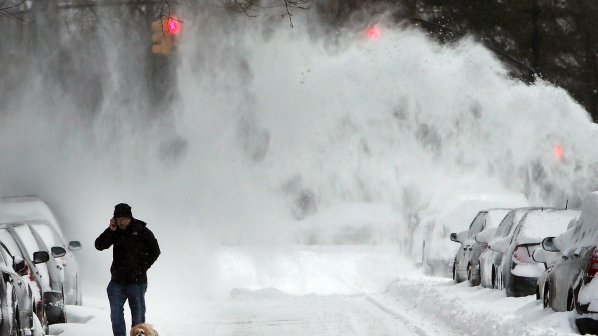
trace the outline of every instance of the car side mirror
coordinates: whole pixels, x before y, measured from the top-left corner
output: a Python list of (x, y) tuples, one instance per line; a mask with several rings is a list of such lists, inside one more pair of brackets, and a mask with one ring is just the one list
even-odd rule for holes
[(24, 259), (23, 259), (19, 257), (13, 257), (13, 266), (12, 266), (14, 271), (21, 276), (27, 275), (28, 271), (28, 267)]
[(38, 251), (33, 253), (33, 260), (34, 264), (38, 264), (47, 262), (49, 260), (49, 256), (48, 252), (44, 251)]
[(554, 238), (556, 237), (546, 237), (542, 242), (542, 248), (547, 251), (552, 252), (558, 252), (560, 251), (558, 247), (554, 244)]
[(58, 258), (63, 256), (66, 255), (67, 252), (63, 247), (57, 246), (51, 248), (51, 253), (54, 258)]
[(457, 243), (461, 242), (458, 240), (457, 233), (451, 233), (450, 236), (450, 240), (454, 242), (459, 242)]
[(81, 249), (82, 247), (81, 243), (78, 241), (71, 241), (70, 243), (69, 241), (68, 249), (71, 251), (76, 251)]

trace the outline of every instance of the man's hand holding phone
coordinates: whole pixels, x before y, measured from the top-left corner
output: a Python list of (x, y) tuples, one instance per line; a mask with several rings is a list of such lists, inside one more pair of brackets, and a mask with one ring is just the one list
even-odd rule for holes
[(115, 231), (117, 228), (116, 222), (115, 218), (111, 218), (110, 221), (109, 228), (111, 231)]

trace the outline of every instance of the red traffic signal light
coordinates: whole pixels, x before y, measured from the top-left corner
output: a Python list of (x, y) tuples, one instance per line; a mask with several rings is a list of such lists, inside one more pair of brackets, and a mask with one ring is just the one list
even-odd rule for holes
[(553, 148), (553, 154), (557, 160), (562, 161), (564, 158), (564, 149), (562, 145), (558, 144), (555, 144)]
[(177, 52), (179, 41), (182, 30), (182, 21), (172, 17), (168, 17), (167, 19), (163, 18), (156, 21), (152, 22), (151, 27), (153, 31), (152, 38), (153, 45), (152, 46), (152, 54), (159, 54), (167, 56), (178, 53)]
[(381, 32), (379, 27), (377, 26), (372, 26), (368, 28), (366, 33), (367, 37), (371, 40), (376, 40), (380, 38)]
[(166, 26), (168, 32), (171, 34), (175, 35), (180, 33), (181, 29), (181, 22), (171, 17), (169, 17)]

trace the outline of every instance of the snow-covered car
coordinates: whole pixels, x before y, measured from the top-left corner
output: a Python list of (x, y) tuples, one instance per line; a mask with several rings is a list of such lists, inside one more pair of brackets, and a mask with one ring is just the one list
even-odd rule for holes
[(484, 210), (492, 208), (509, 208), (527, 206), (528, 202), (524, 195), (519, 193), (484, 193), (479, 194), (465, 194), (455, 195), (442, 206), (437, 207), (443, 210), (425, 215), (421, 220), (415, 232), (413, 254), (416, 260), (421, 260), (425, 273), (430, 275), (451, 276), (453, 267), (454, 259), (458, 246), (449, 240), (451, 233), (467, 230), (472, 220), (480, 210)]
[[(487, 288), (502, 289), (502, 261), (503, 253), (501, 252), (495, 251), (490, 248), (486, 248), (480, 256), (480, 271), (481, 285)], [(495, 234), (481, 233), (476, 236), (476, 241), (487, 244), (489, 246), (495, 241), (503, 238), (504, 237), (511, 237), (514, 230), (521, 219), (526, 213), (535, 208), (531, 207), (512, 209), (503, 219), (496, 230)]]
[(482, 234), (493, 236), (498, 226), (511, 209), (491, 209), (487, 210), (479, 211), (470, 225), (469, 230), (458, 233), (451, 233), (450, 240), (461, 244), (456, 254), (453, 269), (453, 277), (456, 282), (461, 282), (465, 280), (469, 280), (474, 287), (480, 284), (479, 261), (479, 257), (488, 244), (476, 241), (476, 236)]
[[(42, 295), (44, 302), (44, 308), (48, 324), (62, 323), (66, 323), (66, 317), (63, 280), (60, 267), (54, 257), (47, 259), (47, 262), (39, 266), (40, 277), (47, 279), (41, 282), (47, 286), (42, 288)], [(24, 223), (11, 223), (9, 224), (2, 224), (0, 228), (6, 228), (16, 241), (21, 253), (26, 259), (35, 260), (34, 251), (43, 251), (49, 255), (47, 248), (39, 244), (28, 224)]]
[(79, 242), (75, 241), (70, 242), (67, 247), (64, 242), (53, 227), (46, 221), (28, 221), (27, 224), (31, 230), (34, 237), (41, 250), (46, 251), (54, 258), (54, 263), (56, 267), (60, 272), (61, 279), (64, 296), (65, 304), (70, 305), (82, 305), (82, 293), (79, 275), (79, 266), (75, 257), (72, 251), (80, 250), (81, 246)]
[(556, 235), (566, 231), (571, 222), (576, 221), (580, 214), (579, 210), (537, 209), (528, 212), (518, 223), (511, 237), (506, 237), (493, 242), (490, 248), (495, 251), (504, 253), (502, 271), (502, 281), (508, 297), (534, 295), (536, 292), (538, 279), (545, 270), (545, 265), (534, 260), (532, 256), (535, 250), (540, 248), (544, 238)]
[[(37, 303), (36, 311), (41, 322), (46, 330), (48, 325), (58, 323), (62, 323), (66, 322), (66, 315), (64, 301), (64, 296), (62, 291), (59, 272), (55, 267), (54, 258), (50, 258), (48, 253), (40, 249), (35, 240), (29, 228), (21, 223), (4, 223), (0, 225), (0, 241), (4, 242), (9, 249), (17, 256), (25, 260), (29, 269), (29, 276), (33, 278), (40, 291), (40, 296), (41, 300)], [(46, 259), (40, 259), (40, 255), (47, 257)]]
[(34, 196), (15, 196), (0, 198), (0, 223), (12, 223), (27, 222), (31, 223), (35, 233), (45, 242), (51, 254), (53, 247), (58, 253), (58, 246), (67, 252), (61, 257), (54, 256), (62, 269), (60, 271), (64, 277), (65, 289), (64, 295), (65, 303), (71, 305), (80, 305), (82, 302), (82, 292), (78, 277), (79, 266), (75, 256), (71, 251), (75, 251), (80, 249), (81, 245), (79, 241), (67, 241), (61, 227), (54, 214), (46, 203), (38, 197)]
[[(2, 248), (1, 251), (5, 259), (11, 259), (17, 261), (15, 270), (22, 276), (32, 280), (30, 286), (34, 296), (35, 304), (33, 308), (39, 320), (45, 331), (47, 331), (48, 325), (44, 297), (44, 289), (49, 286), (44, 284), (48, 277), (43, 277), (43, 272), (39, 269), (47, 269), (46, 262), (50, 259), (47, 252), (37, 251), (30, 257), (22, 253), (17, 242), (4, 224), (0, 225), (0, 240)], [(24, 267), (22, 264), (24, 261)]]
[(577, 327), (582, 334), (589, 333), (594, 334), (598, 333), (598, 283), (595, 279), (598, 272), (598, 192), (593, 192), (584, 197), (582, 204), (582, 212), (576, 224), (564, 233), (554, 237), (545, 238), (542, 245), (545, 250), (553, 252), (559, 252), (562, 256), (560, 260), (554, 264), (553, 269), (547, 276), (547, 289), (544, 294), (551, 307), (556, 311), (575, 310), (575, 318)]
[(0, 222), (4, 223), (15, 222), (20, 222), (26, 220), (46, 220), (58, 233), (60, 237), (64, 238), (65, 236), (54, 214), (46, 203), (40, 198), (36, 196), (11, 196), (0, 198)]
[(536, 249), (532, 255), (532, 257), (536, 262), (544, 264), (546, 269), (540, 276), (537, 281), (536, 294), (536, 300), (542, 300), (544, 308), (548, 308), (550, 306), (549, 299), (549, 295), (547, 294), (548, 288), (548, 283), (547, 281), (550, 274), (553, 270), (554, 265), (562, 256), (560, 252), (551, 252), (546, 250), (544, 248), (540, 249)]
[(39, 336), (44, 334), (43, 328), (38, 327), (40, 323), (34, 323), (34, 321), (39, 321), (35, 311), (37, 301), (36, 296), (39, 298), (39, 294), (32, 288), (37, 286), (26, 276), (28, 273), (28, 266), (24, 260), (13, 256), (6, 246), (0, 240), (0, 299), (2, 303), (0, 306), (0, 335), (32, 335)]

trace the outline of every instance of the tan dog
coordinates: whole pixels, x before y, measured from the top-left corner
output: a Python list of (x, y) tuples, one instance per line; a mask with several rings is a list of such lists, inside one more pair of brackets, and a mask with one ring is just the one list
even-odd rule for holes
[(159, 336), (158, 332), (152, 327), (154, 326), (145, 323), (141, 323), (141, 324), (136, 325), (132, 328), (130, 332), (130, 336)]

